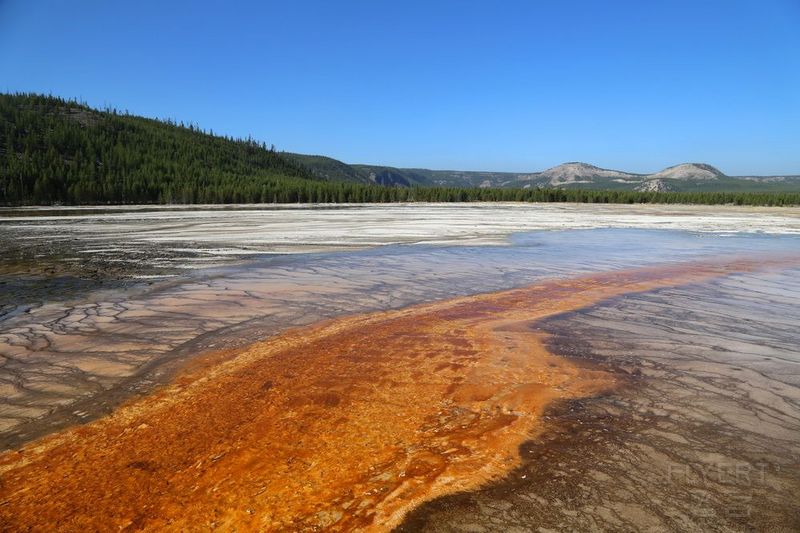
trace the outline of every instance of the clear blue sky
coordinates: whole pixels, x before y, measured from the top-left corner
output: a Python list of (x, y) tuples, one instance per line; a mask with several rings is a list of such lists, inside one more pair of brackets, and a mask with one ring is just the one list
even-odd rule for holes
[(220, 133), (258, 138), (285, 150), (331, 155), (344, 161), (438, 168), (534, 171), (574, 159), (642, 173), (685, 161), (709, 162), (730, 174), (800, 173), (800, 0), (580, 1), (285, 1), (277, 2), (0, 0), (0, 91), (33, 91), (80, 98), (95, 106), (110, 105), (142, 115), (190, 121)]

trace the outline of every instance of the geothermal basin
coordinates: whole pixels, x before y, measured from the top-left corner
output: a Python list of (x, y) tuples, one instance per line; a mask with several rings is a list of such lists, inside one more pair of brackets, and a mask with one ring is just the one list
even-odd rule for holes
[(0, 358), (0, 521), (6, 529), (160, 529), (490, 531), (499, 529), (662, 530), (797, 530), (800, 520), (794, 496), (800, 491), (800, 308), (800, 209), (666, 206), (469, 205), (24, 209), (0, 210)]

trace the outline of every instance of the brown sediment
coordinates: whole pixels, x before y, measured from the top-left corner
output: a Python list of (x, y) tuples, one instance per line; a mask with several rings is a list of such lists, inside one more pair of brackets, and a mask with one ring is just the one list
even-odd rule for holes
[(535, 328), (536, 321), (623, 294), (691, 283), (755, 267), (754, 262), (738, 261), (642, 269), (544, 283), (520, 289), (341, 319), (297, 329), (241, 350), (219, 353), (188, 369), (169, 386), (124, 406), (107, 418), (62, 432), (0, 456), (0, 520), (4, 529), (64, 530), (234, 528), (241, 530), (387, 529), (397, 524), (411, 507), (437, 496), (474, 488), (518, 465), (518, 446), (538, 431), (538, 417), (551, 401), (592, 396), (617, 385), (614, 374), (551, 355), (545, 346), (546, 336)]

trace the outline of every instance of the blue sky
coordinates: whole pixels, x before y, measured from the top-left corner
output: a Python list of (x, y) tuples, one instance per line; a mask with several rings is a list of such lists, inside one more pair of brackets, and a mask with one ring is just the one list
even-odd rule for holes
[(110, 105), (142, 115), (190, 121), (220, 133), (258, 138), (285, 150), (324, 154), (350, 162), (456, 169), (532, 171), (575, 160), (644, 173), (685, 161), (709, 162), (730, 174), (800, 173), (800, 0), (586, 1), (285, 1), (281, 2), (139, 1), (135, 2), (0, 0), (0, 91), (33, 91), (80, 98), (95, 106)]

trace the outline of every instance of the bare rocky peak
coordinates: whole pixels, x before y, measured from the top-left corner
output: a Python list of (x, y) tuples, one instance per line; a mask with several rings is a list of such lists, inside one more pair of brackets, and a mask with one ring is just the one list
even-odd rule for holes
[(701, 163), (686, 163), (667, 168), (655, 174), (648, 175), (648, 179), (664, 179), (687, 180), (715, 180), (721, 177), (725, 177), (723, 173), (713, 166)]
[(596, 178), (635, 178), (637, 175), (615, 170), (604, 169), (590, 164), (579, 162), (568, 162), (546, 170), (540, 173), (540, 177), (548, 179), (551, 185), (557, 185), (569, 183), (590, 183)]

